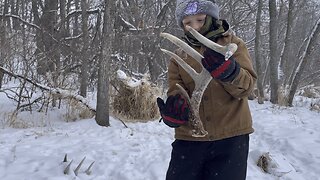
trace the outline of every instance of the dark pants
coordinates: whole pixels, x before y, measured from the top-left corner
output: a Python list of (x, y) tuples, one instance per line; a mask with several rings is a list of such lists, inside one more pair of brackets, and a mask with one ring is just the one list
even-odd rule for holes
[(165, 180), (246, 180), (247, 161), (249, 145), (249, 134), (239, 136), (216, 141), (192, 141), (176, 140), (172, 143), (173, 151), (172, 149), (171, 159)]

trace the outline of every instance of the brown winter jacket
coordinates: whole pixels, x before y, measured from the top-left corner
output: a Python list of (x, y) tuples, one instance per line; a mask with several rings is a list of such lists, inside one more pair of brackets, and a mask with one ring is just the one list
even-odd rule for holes
[[(252, 127), (252, 120), (247, 97), (253, 89), (257, 78), (256, 74), (253, 68), (249, 54), (245, 44), (242, 40), (228, 31), (222, 37), (218, 39), (217, 43), (223, 45), (230, 43), (234, 43), (238, 45), (238, 49), (233, 56), (238, 63), (240, 64), (241, 68), (239, 75), (231, 82), (225, 83), (218, 80), (212, 79), (203, 95), (200, 107), (200, 116), (205, 129), (209, 134), (205, 137), (192, 137), (190, 133), (191, 129), (190, 125), (184, 125), (175, 129), (175, 138), (183, 140), (208, 141), (217, 140), (240, 135), (252, 133), (254, 131)], [(193, 79), (189, 76), (185, 70), (181, 67), (171, 58), (168, 68), (168, 76), (169, 88), (167, 94), (170, 95), (174, 95), (178, 90), (176, 83), (180, 84), (191, 95), (195, 87)], [(198, 72), (200, 72), (200, 65), (195, 60), (179, 48), (176, 52), (180, 57)], [(195, 49), (202, 54), (205, 49), (203, 46)]]

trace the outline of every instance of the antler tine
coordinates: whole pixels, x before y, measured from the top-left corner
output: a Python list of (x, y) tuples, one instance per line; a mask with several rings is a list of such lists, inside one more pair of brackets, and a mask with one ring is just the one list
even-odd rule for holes
[(70, 168), (73, 161), (72, 159), (70, 162), (65, 168), (63, 172), (65, 173), (63, 174), (69, 174)]
[[(209, 83), (211, 81), (212, 77), (208, 71), (203, 67), (202, 63), (200, 64), (202, 68), (201, 72), (199, 73), (198, 73), (189, 65), (182, 60), (179, 56), (172, 52), (164, 49), (161, 49), (162, 51), (170, 56), (175, 59), (178, 64), (189, 74), (194, 81), (195, 83), (195, 88), (194, 92), (198, 94), (200, 94), (200, 101), (204, 91)], [(182, 90), (185, 96), (186, 94), (187, 94), (183, 88), (178, 84), (177, 85), (181, 91)], [(185, 97), (188, 97), (191, 102), (191, 100), (188, 95)], [(189, 45), (188, 47), (190, 47)], [(189, 55), (189, 52), (188, 53)], [(200, 102), (199, 103), (200, 105)]]
[[(171, 57), (175, 59), (178, 64), (191, 76), (195, 83), (196, 82), (200, 82), (201, 79), (200, 78), (201, 76), (189, 65), (182, 60), (179, 56), (172, 52), (165, 49), (162, 49), (160, 50), (167, 54)], [(191, 102), (191, 100), (188, 94), (185, 89), (178, 84), (176, 84), (185, 97), (187, 98), (189, 103)], [(202, 73), (201, 71), (200, 75)]]
[(63, 162), (67, 162), (67, 154), (65, 154)]
[(196, 60), (201, 64), (201, 59), (204, 57), (194, 49), (187, 44), (187, 43), (172, 35), (168, 33), (160, 33), (160, 36), (165, 38), (167, 39), (176, 45), (181, 48), (186, 52), (192, 57)]
[(74, 172), (77, 177), (79, 170), (83, 163), (86, 158), (87, 157), (84, 157), (76, 168), (75, 170), (74, 168)]
[(198, 80), (197, 76), (199, 75), (193, 68), (182, 60), (179, 56), (172, 52), (165, 49), (161, 49), (161, 51), (162, 51), (170, 56), (175, 59), (178, 64), (194, 79), (194, 81), (197, 81)]
[(226, 60), (230, 58), (236, 51), (238, 47), (235, 43), (231, 43), (225, 46), (222, 46), (208, 39), (202, 35), (190, 26), (186, 26), (186, 29), (200, 42), (209, 48), (223, 55), (224, 55)]
[(95, 162), (94, 160), (89, 166), (85, 172), (88, 176), (89, 175), (91, 174), (91, 169), (93, 165)]

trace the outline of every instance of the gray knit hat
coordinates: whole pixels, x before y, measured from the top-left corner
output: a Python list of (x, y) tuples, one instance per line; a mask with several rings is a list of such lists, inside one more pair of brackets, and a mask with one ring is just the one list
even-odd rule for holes
[(184, 27), (182, 26), (182, 22), (183, 18), (189, 15), (204, 14), (210, 15), (211, 16), (216, 19), (219, 19), (219, 8), (217, 4), (216, 4), (214, 0), (177, 0), (175, 14), (177, 22), (180, 27)]

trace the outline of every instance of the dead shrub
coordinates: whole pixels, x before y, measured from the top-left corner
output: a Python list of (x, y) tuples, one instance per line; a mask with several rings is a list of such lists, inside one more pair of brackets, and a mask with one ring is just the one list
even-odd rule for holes
[(279, 89), (278, 94), (278, 104), (281, 106), (288, 106), (288, 88), (286, 87), (281, 86)]
[(74, 99), (68, 98), (67, 101), (66, 113), (64, 115), (65, 119), (67, 122), (74, 121), (81, 119), (86, 119), (93, 118), (94, 114), (95, 116), (94, 112), (93, 112), (82, 103)]
[(133, 80), (132, 78), (120, 79), (119, 78), (111, 82), (116, 89), (116, 93), (113, 97), (111, 105), (112, 105), (112, 110), (115, 117), (129, 121), (146, 121), (154, 119), (159, 117), (158, 108), (156, 102), (156, 98), (161, 95), (159, 87), (153, 86), (148, 80), (145, 76), (142, 80)]
[(308, 87), (303, 88), (299, 94), (302, 96), (310, 98), (320, 98), (320, 91), (319, 87), (310, 86), (306, 86)]
[(260, 167), (263, 172), (267, 173), (279, 178), (293, 171), (297, 171), (295, 169), (287, 159), (281, 154), (275, 153), (277, 154), (271, 154), (268, 152), (266, 152), (261, 155), (257, 163), (257, 166)]
[(312, 102), (310, 105), (310, 110), (313, 111), (320, 112), (320, 100), (315, 101), (317, 102)]
[(269, 170), (268, 170), (271, 159), (269, 155), (269, 153), (265, 153), (261, 155), (258, 160), (257, 164), (258, 168), (259, 166), (263, 172), (268, 173), (269, 173)]
[(14, 112), (9, 113), (7, 117), (8, 118), (7, 121), (8, 126), (14, 128), (20, 129), (24, 129), (30, 127), (34, 126), (33, 125), (29, 123), (28, 123), (20, 118), (19, 119), (17, 111), (12, 111)]
[(48, 122), (47, 122), (45, 117), (40, 115), (37, 113), (32, 114), (28, 112), (21, 112), (14, 110), (16, 111), (9, 112), (6, 114), (4, 127), (5, 126), (7, 126), (12, 128), (21, 129), (25, 129), (35, 127), (44, 127), (48, 125)]

